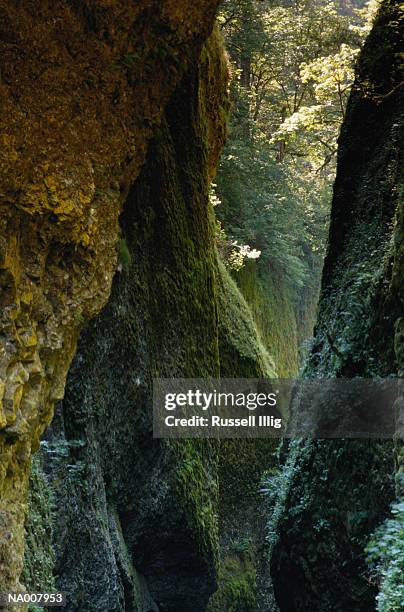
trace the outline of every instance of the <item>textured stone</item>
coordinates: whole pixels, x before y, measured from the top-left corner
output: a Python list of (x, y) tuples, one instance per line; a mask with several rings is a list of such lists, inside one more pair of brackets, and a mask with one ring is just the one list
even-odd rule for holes
[[(218, 528), (216, 519), (218, 496), (216, 445), (206, 441), (181, 441), (173, 443), (151, 439), (151, 385), (153, 376), (219, 376), (220, 362), (218, 341), (217, 266), (212, 213), (208, 198), (211, 152), (224, 140), (225, 126), (215, 124), (217, 115), (227, 107), (227, 68), (216, 31), (192, 64), (167, 105), (162, 122), (150, 144), (146, 162), (126, 201), (121, 219), (123, 235), (120, 251), (122, 270), (115, 275), (111, 296), (103, 311), (84, 327), (70, 372), (65, 396), (49, 435), (45, 465), (55, 497), (58, 517), (64, 515), (55, 526), (57, 586), (68, 594), (67, 610), (79, 609), (105, 611), (132, 609), (144, 612), (142, 584), (159, 609), (173, 612), (203, 610), (216, 586), (218, 554)], [(218, 76), (201, 84), (205, 74), (213, 71)], [(214, 148), (209, 142), (213, 137), (217, 142)]]
[(166, 104), (179, 80), (212, 28), (217, 1), (142, 0), (48, 2), (44, 0), (20, 3), (0, 0), (0, 48), (2, 54), (0, 140), (0, 292), (0, 388), (3, 398), (0, 410), (0, 517), (0, 590), (17, 587), (22, 565), (23, 526), (30, 454), (38, 448), (40, 435), (52, 417), (54, 401), (63, 397), (66, 376), (75, 348), (79, 328), (106, 304), (117, 264), (118, 221), (122, 204), (145, 159), (148, 142), (160, 121)]

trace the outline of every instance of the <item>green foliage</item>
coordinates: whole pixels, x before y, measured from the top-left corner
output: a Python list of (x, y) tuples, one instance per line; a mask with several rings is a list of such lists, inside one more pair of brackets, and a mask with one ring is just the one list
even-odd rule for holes
[(366, 549), (369, 564), (380, 584), (377, 600), (377, 612), (399, 612), (403, 609), (404, 597), (404, 585), (403, 581), (404, 571), (404, 499), (392, 505), (392, 517), (385, 521), (375, 532)]
[(353, 78), (353, 67), (359, 47), (366, 33), (375, 2), (371, 2), (372, 9), (357, 11), (358, 3), (344, 2), (343, 11), (338, 0), (292, 0), (288, 2), (248, 0), (224, 0), (218, 19), (229, 51), (233, 75), (231, 90), (233, 105), (228, 142), (224, 150), (216, 181), (217, 215), (221, 223), (219, 238), (227, 240), (227, 259), (233, 269), (239, 269), (246, 259), (239, 256), (244, 244), (259, 254), (258, 267), (282, 279), (294, 292), (294, 301), (298, 302), (302, 286), (318, 284), (327, 232), (332, 183), (335, 171), (336, 142)]
[[(284, 514), (286, 506), (288, 494), (298, 471), (297, 462), (298, 452), (302, 452), (301, 445), (298, 440), (291, 440), (289, 447), (289, 452), (285, 463), (281, 468), (277, 467), (273, 468), (265, 473), (262, 480), (262, 485), (261, 492), (266, 498), (271, 518), (267, 525), (267, 530), (268, 554), (271, 554), (273, 548), (278, 540), (278, 525)], [(309, 448), (309, 442), (303, 448), (303, 452), (308, 452)]]
[(250, 550), (252, 545), (252, 541), (250, 537), (245, 537), (240, 539), (234, 540), (231, 542), (231, 546), (234, 552), (241, 555), (245, 554)]
[[(280, 144), (275, 150), (281, 160), (287, 155), (302, 155), (307, 159), (309, 146), (312, 163), (327, 159), (334, 145), (340, 122), (344, 113), (347, 96), (353, 80), (353, 64), (358, 48), (369, 30), (369, 24), (375, 12), (376, 1), (372, 0), (366, 9), (357, 10), (351, 1), (351, 11), (342, 11), (338, 0), (293, 0), (289, 2), (244, 0), (241, 4), (228, 0), (223, 5), (221, 17), (222, 27), (234, 66), (233, 95), (236, 102), (235, 114), (240, 123), (247, 122), (249, 130), (254, 130), (259, 137)], [(284, 132), (298, 132), (303, 139), (303, 146), (299, 149), (284, 141), (282, 137)], [(307, 139), (296, 118), (290, 124), (290, 118), (301, 111), (312, 127)], [(322, 106), (323, 118), (317, 113), (317, 122), (309, 122), (309, 109), (317, 106)]]
[(334, 158), (337, 148), (337, 139), (340, 125), (345, 115), (345, 111), (354, 76), (354, 63), (360, 48), (353, 48), (346, 44), (341, 44), (340, 48), (336, 53), (301, 64), (300, 75), (302, 86), (310, 86), (312, 91), (311, 104), (302, 106), (285, 119), (271, 139), (273, 143), (282, 142), (296, 155), (301, 155), (307, 158), (311, 158), (313, 163), (320, 169), (324, 169)]
[(328, 218), (327, 206), (330, 192), (329, 186), (322, 178), (315, 183), (310, 182), (311, 173), (299, 168), (293, 160), (288, 164), (271, 163), (268, 143), (255, 144), (250, 140), (229, 140), (224, 153), (217, 177), (218, 193), (223, 204), (217, 207), (217, 214), (223, 225), (227, 234), (240, 244), (247, 244), (260, 253), (258, 265), (282, 275), (286, 283), (297, 289), (305, 283), (310, 272), (309, 262), (313, 256), (320, 266), (322, 257)]
[[(364, 612), (373, 609), (372, 604), (376, 595), (376, 585), (368, 574), (363, 551), (370, 533), (384, 516), (393, 492), (393, 478), (392, 443), (387, 441), (347, 440), (291, 440), (288, 444), (288, 454), (285, 462), (279, 471), (274, 470), (265, 477), (262, 490), (267, 499), (269, 519), (267, 526), (268, 553), (271, 558), (274, 580), (282, 591), (284, 609), (292, 609), (292, 602), (303, 601), (308, 609), (317, 609), (323, 612), (332, 612), (352, 609)], [(307, 588), (288, 590), (288, 579), (292, 573), (297, 584), (308, 584)], [(333, 567), (333, 581), (330, 582), (329, 567)]]

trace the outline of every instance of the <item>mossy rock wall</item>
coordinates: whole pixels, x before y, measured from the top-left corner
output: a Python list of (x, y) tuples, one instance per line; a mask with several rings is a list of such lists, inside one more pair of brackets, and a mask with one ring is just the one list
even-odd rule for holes
[[(209, 152), (206, 144), (208, 119), (200, 97), (198, 60), (195, 64), (170, 101), (158, 132), (151, 143), (146, 163), (138, 180), (129, 195), (121, 220), (125, 252), (122, 269), (115, 277), (110, 301), (102, 313), (84, 329), (69, 377), (65, 399), (60, 408), (63, 432), (54, 427), (56, 442), (62, 433), (66, 438), (73, 470), (75, 503), (70, 503), (65, 521), (56, 532), (58, 587), (68, 593), (68, 609), (123, 610), (127, 600), (135, 597), (134, 581), (130, 581), (120, 562), (110, 524), (113, 519), (115, 531), (122, 533), (121, 540), (134, 573), (144, 575), (155, 603), (167, 610), (202, 610), (215, 586), (218, 539), (215, 515), (217, 503), (217, 452), (214, 445), (204, 441), (170, 443), (151, 439), (151, 393), (153, 377), (163, 376), (203, 377), (219, 375), (216, 269), (216, 256), (208, 198)], [(58, 502), (61, 511), (72, 492), (58, 489)], [(216, 84), (225, 102), (225, 81)], [(215, 44), (215, 61), (220, 62), (220, 47)]]
[(239, 272), (234, 273), (235, 279), (253, 314), (254, 319), (262, 337), (264, 345), (274, 358), (278, 375), (283, 378), (296, 376), (299, 366), (299, 357), (298, 353), (299, 343), (299, 325), (296, 310), (296, 306), (293, 301), (293, 292), (287, 285), (286, 281), (281, 276), (276, 277), (268, 270), (262, 269), (259, 263), (247, 261), (245, 265)]
[(212, 28), (218, 0), (140, 0), (49, 2), (45, 0), (0, 0), (0, 43), (2, 59), (0, 141), (0, 446), (0, 590), (6, 591), (20, 588), (24, 543), (24, 523), (31, 456), (38, 448), (41, 434), (51, 421), (55, 402), (63, 397), (66, 376), (76, 348), (76, 340), (83, 321), (95, 316), (107, 303), (118, 262), (119, 216), (126, 197), (144, 162), (150, 140), (162, 118), (163, 112), (174, 90), (199, 53)]
[[(220, 441), (218, 466), (219, 498), (218, 516), (219, 523), (220, 560), (218, 578), (218, 588), (209, 601), (208, 612), (228, 611), (247, 612), (256, 610), (259, 585), (265, 527), (264, 501), (259, 492), (261, 478), (264, 472), (275, 463), (274, 455), (277, 440), (235, 439)], [(251, 309), (224, 265), (219, 263), (219, 341), (220, 375), (225, 378), (276, 378), (275, 361), (264, 346), (263, 338), (257, 328)]]
[[(170, 443), (152, 439), (152, 377), (218, 377), (222, 374), (244, 376), (271, 376), (274, 372), (272, 360), (264, 349), (246, 303), (218, 260), (214, 239), (214, 224), (208, 198), (209, 183), (225, 131), (227, 69), (218, 35), (215, 31), (200, 55), (196, 53), (191, 67), (167, 105), (161, 124), (152, 141), (142, 172), (129, 194), (121, 219), (122, 236), (117, 245), (120, 266), (113, 283), (111, 298), (101, 314), (83, 327), (77, 353), (69, 374), (65, 398), (57, 407), (56, 417), (40, 450), (55, 501), (57, 519), (54, 529), (56, 587), (67, 593), (67, 610), (109, 611), (133, 610), (204, 611), (217, 586), (220, 558), (219, 542), (220, 478), (223, 473), (220, 446), (209, 441), (179, 441)], [(251, 447), (241, 468), (247, 474), (249, 459), (256, 450)], [(253, 469), (256, 482), (266, 455), (260, 454), (261, 467)]]
[(231, 277), (222, 262), (219, 268), (220, 273), (219, 280), (219, 324), (220, 370), (221, 376), (225, 378), (274, 378), (277, 372), (275, 362), (265, 345), (252, 315), (253, 314), (247, 302), (240, 294), (237, 284)]
[[(360, 56), (355, 84), (340, 137), (337, 175), (332, 206), (329, 245), (323, 276), (318, 321), (315, 331), (314, 346), (305, 373), (308, 377), (355, 377), (396, 376), (402, 369), (402, 322), (403, 304), (402, 245), (403, 237), (401, 224), (403, 171), (402, 66), (400, 58), (403, 20), (401, 3), (395, 0), (383, 1), (379, 16)], [(366, 611), (375, 610), (377, 589), (365, 561), (364, 548), (373, 530), (388, 514), (389, 505), (394, 497), (393, 445), (391, 441), (342, 440), (292, 443), (279, 484), (280, 492), (269, 520), (271, 539), (271, 571), (280, 610), (331, 612)]]
[(317, 263), (312, 268), (310, 277), (307, 281), (305, 286), (297, 290), (291, 287), (287, 280), (280, 274), (268, 267), (265, 263), (247, 260), (239, 272), (234, 272), (233, 276), (245, 299), (250, 309), (266, 350), (271, 354), (275, 362), (278, 376), (285, 378), (296, 376), (301, 366), (306, 344), (311, 340), (316, 316), (321, 270)]

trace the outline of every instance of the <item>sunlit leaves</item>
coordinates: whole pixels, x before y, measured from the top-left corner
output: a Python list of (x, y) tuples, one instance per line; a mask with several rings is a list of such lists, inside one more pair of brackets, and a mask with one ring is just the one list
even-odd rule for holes
[(227, 256), (233, 255), (239, 261), (242, 248), (237, 245), (246, 245), (261, 252), (258, 266), (267, 266), (296, 288), (308, 283), (313, 276), (313, 267), (320, 265), (324, 249), (335, 164), (336, 142), (354, 75), (354, 67), (357, 51), (363, 38), (364, 14), (357, 15), (358, 0), (344, 0), (344, 12), (338, 0), (223, 0), (219, 20), (232, 65), (231, 93), (233, 104), (229, 136), (217, 177), (217, 194), (221, 201), (216, 210), (227, 238)]

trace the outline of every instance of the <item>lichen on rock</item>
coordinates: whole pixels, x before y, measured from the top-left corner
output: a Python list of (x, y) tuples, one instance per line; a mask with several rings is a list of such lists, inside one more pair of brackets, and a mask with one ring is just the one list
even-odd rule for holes
[(18, 588), (23, 556), (23, 527), (31, 452), (38, 449), (40, 436), (52, 417), (54, 402), (63, 397), (66, 376), (75, 350), (78, 332), (84, 321), (94, 316), (106, 304), (117, 264), (116, 244), (119, 238), (119, 217), (122, 205), (145, 160), (148, 143), (161, 119), (167, 102), (188, 66), (198, 57), (203, 43), (212, 28), (217, 0), (191, 1), (94, 2), (87, 0), (66, 3), (28, 2), (18, 3), (2, 0), (0, 34), (2, 59), (0, 140), (0, 190), (2, 205), (0, 216), (0, 273), (1, 303), (0, 390), (1, 395), (0, 424), (0, 589)]
[[(211, 79), (201, 86), (210, 65), (214, 72), (222, 60), (218, 35), (214, 33), (201, 57), (196, 49), (194, 60), (167, 104), (162, 120), (150, 144), (146, 162), (129, 193), (120, 220), (123, 238), (129, 255), (127, 269), (116, 273), (109, 302), (100, 314), (85, 325), (70, 372), (65, 396), (49, 434), (49, 444), (68, 448), (62, 467), (48, 448), (43, 451), (58, 508), (68, 508), (65, 517), (55, 528), (57, 586), (68, 594), (68, 609), (123, 610), (130, 601), (134, 609), (143, 610), (136, 584), (143, 583), (154, 604), (171, 611), (203, 609), (216, 586), (218, 552), (217, 497), (217, 445), (209, 441), (159, 441), (151, 438), (151, 397), (153, 376), (219, 376), (217, 257), (208, 195), (211, 157), (223, 138), (226, 128), (216, 123), (217, 110), (227, 107), (227, 74), (223, 63), (221, 80)], [(61, 468), (69, 475), (69, 485), (60, 482)], [(213, 137), (219, 144), (208, 146)]]

